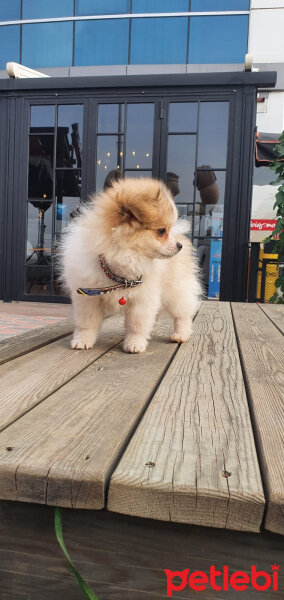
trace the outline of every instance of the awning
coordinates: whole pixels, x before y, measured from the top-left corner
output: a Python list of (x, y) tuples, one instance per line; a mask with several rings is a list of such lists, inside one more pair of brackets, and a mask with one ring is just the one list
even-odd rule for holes
[[(266, 133), (256, 132), (255, 151), (255, 166), (258, 167), (264, 166), (268, 166), (277, 158), (277, 154), (275, 151), (275, 147), (279, 142), (279, 138), (281, 134), (270, 133)], [(284, 159), (278, 159), (282, 161)]]

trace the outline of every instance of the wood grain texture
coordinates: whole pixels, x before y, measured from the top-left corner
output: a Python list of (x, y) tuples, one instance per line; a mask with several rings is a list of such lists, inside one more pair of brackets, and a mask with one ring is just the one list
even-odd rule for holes
[(284, 334), (284, 305), (276, 304), (261, 304), (259, 306), (271, 320), (282, 333)]
[[(127, 442), (154, 390), (178, 346), (168, 341), (171, 324), (167, 321), (159, 324), (145, 354), (131, 355), (122, 352), (121, 345), (112, 349), (24, 416), (0, 435), (0, 498), (34, 502), (77, 508), (102, 508), (105, 503), (105, 490), (110, 472)], [(72, 352), (72, 356), (87, 357), (89, 352)], [(112, 335), (120, 335), (117, 328)], [(66, 365), (66, 349), (65, 353), (64, 366)], [(58, 349), (54, 355), (58, 358)], [(56, 370), (52, 377), (56, 377)]]
[(148, 518), (241, 530), (258, 531), (261, 523), (264, 507), (264, 499), (245, 390), (229, 304), (208, 302), (203, 304), (195, 320), (194, 331), (189, 343), (181, 345), (177, 353), (111, 479), (108, 497), (108, 510)]
[[(63, 527), (64, 537), (68, 550), (75, 565), (101, 600), (164, 600), (166, 596), (166, 581), (164, 569), (181, 570), (188, 568), (192, 571), (203, 570), (208, 576), (210, 565), (215, 565), (218, 570), (227, 564), (231, 573), (237, 570), (249, 572), (252, 564), (271, 573), (271, 564), (280, 562), (283, 551), (281, 537), (266, 531), (259, 534), (207, 528), (128, 517), (103, 511), (72, 511), (63, 509)], [(82, 600), (83, 596), (75, 580), (69, 572), (65, 559), (56, 541), (53, 527), (54, 511), (51, 507), (15, 502), (0, 502), (1, 535), (0, 540), (0, 572), (1, 600), (24, 600), (31, 596), (31, 600)], [(201, 593), (192, 591), (189, 587), (173, 596), (182, 600), (217, 600), (240, 600), (240, 592), (232, 590), (216, 592), (209, 587)], [(279, 592), (273, 592), (269, 589), (260, 593), (249, 586), (244, 595), (250, 600), (273, 600), (283, 599), (283, 574), (280, 567), (279, 576)]]
[(10, 360), (32, 351), (68, 335), (72, 332), (73, 327), (71, 321), (62, 320), (60, 322), (38, 328), (0, 341), (0, 365)]
[(251, 407), (254, 420), (254, 428), (257, 439), (262, 470), (267, 495), (268, 505), (265, 523), (266, 528), (277, 533), (284, 533), (284, 382), (284, 341), (283, 336), (258, 306), (251, 304), (237, 304), (232, 305), (233, 312), (245, 374)]
[(5, 428), (70, 380), (122, 339), (124, 328), (121, 320), (107, 319), (104, 323), (96, 345), (93, 349), (86, 351), (75, 351), (71, 349), (70, 344), (71, 337), (65, 337), (26, 354), (0, 366), (0, 431)]

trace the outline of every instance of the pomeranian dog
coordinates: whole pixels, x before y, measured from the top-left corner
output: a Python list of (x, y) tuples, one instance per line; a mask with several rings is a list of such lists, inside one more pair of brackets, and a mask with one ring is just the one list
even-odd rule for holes
[[(174, 227), (178, 217), (177, 209), (168, 189), (161, 181), (149, 178), (133, 179), (115, 181), (112, 186), (91, 199), (91, 203), (68, 228), (61, 248), (62, 279), (72, 298), (75, 328), (71, 346), (75, 349), (89, 349), (94, 345), (104, 317), (123, 311), (125, 315), (125, 333), (123, 351), (133, 353), (141, 353), (145, 350), (157, 316), (162, 311), (168, 312), (174, 323), (174, 330), (171, 340), (179, 343), (188, 341), (192, 328), (192, 319), (199, 306), (201, 294), (201, 287), (197, 274), (197, 265), (191, 242)], [(182, 233), (188, 232), (188, 223)]]

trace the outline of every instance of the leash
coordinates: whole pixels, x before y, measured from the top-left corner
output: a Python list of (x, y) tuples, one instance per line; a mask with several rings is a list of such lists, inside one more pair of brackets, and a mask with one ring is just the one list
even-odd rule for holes
[[(116, 282), (116, 285), (109, 286), (100, 288), (78, 288), (77, 291), (78, 294), (88, 296), (97, 296), (106, 294), (118, 289), (124, 288), (125, 289), (134, 287), (143, 283), (142, 274), (138, 279), (134, 280), (128, 280), (112, 273), (112, 272), (107, 265), (102, 254), (99, 255), (99, 260), (101, 267), (108, 278)], [(123, 305), (127, 302), (122, 296), (119, 301), (120, 304)]]

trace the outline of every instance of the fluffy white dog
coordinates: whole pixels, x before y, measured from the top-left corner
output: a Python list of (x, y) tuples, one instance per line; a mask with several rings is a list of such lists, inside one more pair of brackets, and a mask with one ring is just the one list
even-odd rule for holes
[(196, 260), (189, 240), (174, 227), (177, 220), (177, 209), (168, 189), (161, 181), (148, 178), (121, 180), (94, 198), (79, 218), (70, 225), (66, 233), (61, 252), (62, 278), (73, 302), (75, 329), (71, 346), (75, 349), (87, 349), (92, 347), (95, 343), (103, 318), (119, 311), (124, 311), (126, 331), (123, 347), (125, 352), (137, 353), (144, 352), (158, 313), (166, 311), (174, 320), (174, 332), (170, 340), (181, 343), (188, 340), (192, 330), (192, 319), (200, 304), (201, 288), (197, 274)]

